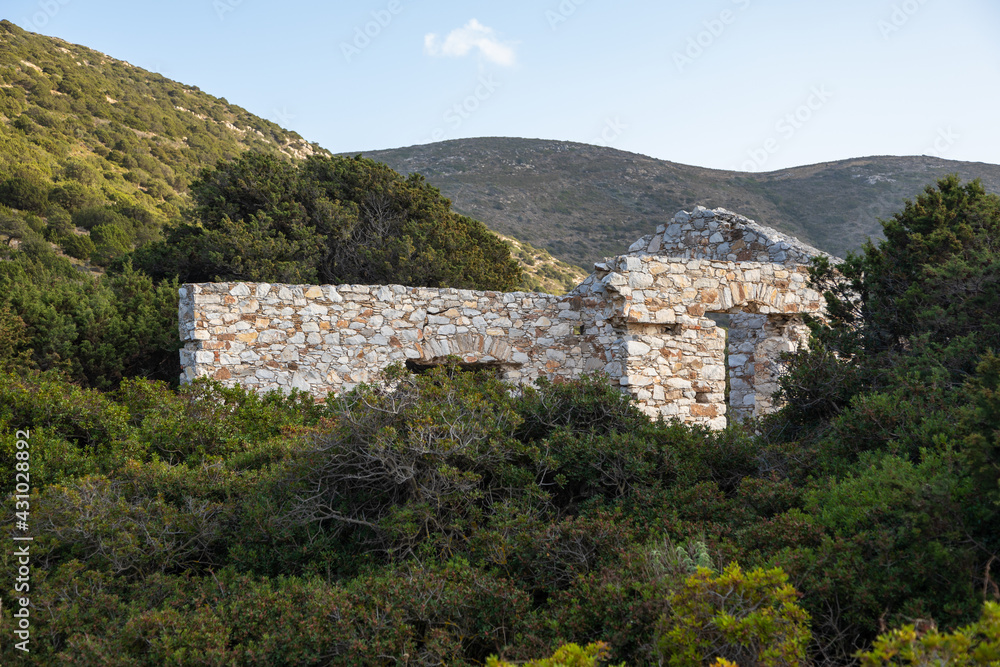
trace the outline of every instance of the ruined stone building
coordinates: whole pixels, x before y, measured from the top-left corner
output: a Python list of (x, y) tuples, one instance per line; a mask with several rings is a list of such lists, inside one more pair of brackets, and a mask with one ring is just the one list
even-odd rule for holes
[[(594, 272), (580, 286), (563, 296), (384, 285), (276, 285), (261, 283), (208, 283), (183, 285), (180, 294), (183, 381), (205, 376), (262, 390), (297, 388), (320, 396), (375, 379), (381, 369), (395, 362), (433, 366), (453, 354), (469, 364), (494, 365), (506, 380), (519, 383), (545, 377), (557, 381), (603, 371), (613, 384), (632, 395), (645, 414), (722, 429), (730, 416), (737, 420), (769, 412), (780, 368), (779, 353), (796, 349), (808, 336), (801, 315), (822, 311), (822, 296), (807, 286), (807, 263), (821, 251), (724, 209), (681, 212), (651, 236), (638, 240), (625, 254), (595, 265)], [(725, 330), (706, 314), (728, 313), (728, 356)]]

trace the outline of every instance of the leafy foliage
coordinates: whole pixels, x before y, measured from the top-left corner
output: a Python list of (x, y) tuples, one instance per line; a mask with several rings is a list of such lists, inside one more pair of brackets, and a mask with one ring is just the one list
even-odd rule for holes
[(916, 624), (910, 624), (879, 636), (870, 650), (859, 655), (862, 667), (878, 667), (884, 665), (908, 665), (912, 666), (935, 665), (976, 665), (991, 666), (1000, 663), (1000, 603), (986, 602), (979, 621), (949, 633), (942, 633), (931, 623), (929, 629), (925, 627), (917, 628)]
[(107, 389), (115, 387), (124, 377), (139, 376), (176, 382), (179, 372), (178, 352), (180, 344), (177, 328), (177, 282), (162, 282), (157, 285), (150, 278), (126, 265), (119, 275), (97, 278), (76, 271), (64, 260), (54, 258), (33, 260), (20, 253), (12, 261), (0, 262), (0, 302), (9, 314), (7, 318), (21, 331), (20, 367), (59, 371), (84, 385)]
[(704, 568), (690, 576), (670, 600), (671, 615), (658, 644), (664, 660), (669, 665), (702, 665), (715, 658), (722, 658), (733, 663), (773, 666), (803, 664), (806, 660), (806, 647), (809, 641), (808, 616), (798, 605), (796, 591), (787, 582), (787, 575), (779, 569), (766, 570), (760, 569), (745, 573), (733, 563), (718, 575)]
[(267, 155), (249, 153), (234, 161), (221, 162), (192, 185), (199, 224), (184, 224), (171, 231), (165, 243), (146, 248), (136, 259), (152, 275), (179, 276), (183, 282), (200, 282), (212, 279), (310, 283), (400, 284), (510, 290), (521, 282), (521, 272), (506, 246), (480, 223), (450, 211), (450, 203), (416, 174), (405, 179), (384, 165), (360, 158), (312, 157), (297, 165)]
[[(600, 661), (608, 656), (608, 648), (603, 642), (595, 642), (583, 647), (572, 643), (559, 647), (551, 657), (520, 663), (526, 667), (597, 667)], [(494, 656), (487, 660), (486, 667), (514, 667), (514, 663), (499, 660)]]

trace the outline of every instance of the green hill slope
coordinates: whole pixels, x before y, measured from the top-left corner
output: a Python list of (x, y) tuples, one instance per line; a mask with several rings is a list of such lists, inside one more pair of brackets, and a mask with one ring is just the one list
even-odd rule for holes
[(40, 189), (63, 187), (67, 194), (53, 198), (71, 213), (83, 205), (126, 202), (139, 205), (156, 217), (175, 215), (189, 183), (201, 168), (249, 149), (298, 157), (321, 151), (319, 147), (228, 102), (81, 46), (24, 31), (6, 20), (0, 23), (0, 174), (6, 179), (19, 175)]
[(727, 208), (798, 237), (838, 256), (858, 248), (866, 237), (880, 234), (879, 217), (886, 217), (941, 176), (955, 171), (965, 180), (981, 178), (988, 191), (1000, 192), (1000, 165), (942, 160), (930, 157), (876, 157), (847, 160), (757, 174), (723, 171), (682, 165), (609, 148), (559, 141), (499, 138), (457, 140), (398, 149), (364, 152), (365, 156), (384, 162), (401, 172), (419, 171), (453, 200), (456, 209), (483, 221), (492, 229), (549, 250), (557, 258), (586, 267), (605, 256), (617, 254), (678, 211), (698, 205)]

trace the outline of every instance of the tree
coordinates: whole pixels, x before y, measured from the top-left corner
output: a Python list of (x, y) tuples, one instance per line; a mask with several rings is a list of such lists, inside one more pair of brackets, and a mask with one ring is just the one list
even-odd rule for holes
[(451, 211), (449, 201), (416, 174), (405, 178), (385, 165), (361, 158), (313, 156), (301, 163), (291, 163), (269, 155), (247, 153), (235, 161), (219, 162), (213, 170), (205, 170), (191, 188), (195, 204), (193, 219), (170, 230), (164, 243), (150, 245), (136, 254), (135, 263), (157, 277), (178, 276), (182, 281), (237, 280), (316, 283), (398, 284), (504, 290), (514, 289), (522, 279), (519, 267), (510, 256), (509, 248), (479, 222)]
[(861, 255), (851, 257), (838, 267), (821, 261), (813, 274), (814, 282), (825, 288), (833, 330), (826, 338), (841, 353), (898, 351), (910, 345), (913, 338), (921, 336), (933, 344), (945, 345), (971, 335), (981, 347), (1000, 347), (1000, 323), (995, 316), (1000, 303), (1000, 197), (986, 193), (979, 180), (963, 185), (955, 174), (927, 187), (915, 201), (907, 201), (903, 210), (882, 223), (886, 239), (877, 245), (869, 242)]
[(816, 423), (836, 416), (861, 392), (886, 389), (907, 373), (924, 385), (960, 384), (972, 376), (985, 349), (1000, 349), (1000, 320), (995, 316), (1000, 307), (1000, 197), (987, 193), (977, 180), (963, 185), (954, 174), (938, 181), (883, 224), (886, 239), (877, 245), (869, 241), (860, 255), (851, 255), (839, 266), (819, 258), (811, 271), (812, 286), (824, 292), (828, 306), (827, 323), (813, 323), (816, 339), (808, 351), (798, 355), (781, 383), (782, 398), (789, 408), (784, 415), (794, 421)]

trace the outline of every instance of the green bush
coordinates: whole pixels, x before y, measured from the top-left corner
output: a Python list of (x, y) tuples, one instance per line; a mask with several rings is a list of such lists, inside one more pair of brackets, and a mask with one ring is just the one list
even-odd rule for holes
[(71, 233), (55, 239), (64, 252), (71, 257), (86, 261), (95, 253), (96, 247), (90, 236)]
[(721, 658), (739, 665), (794, 666), (807, 663), (806, 649), (810, 640), (809, 617), (797, 604), (797, 592), (787, 581), (787, 575), (779, 569), (758, 569), (745, 573), (734, 562), (718, 575), (703, 568), (687, 579), (683, 586), (670, 597), (670, 613), (663, 621), (658, 646), (663, 660), (670, 665), (701, 666), (716, 658)]
[(72, 215), (58, 204), (50, 204), (47, 208), (45, 213), (46, 221), (46, 225), (45, 236), (50, 240), (73, 233)]
[(132, 227), (132, 223), (123, 215), (113, 208), (106, 206), (96, 205), (78, 209), (72, 215), (73, 224), (89, 231), (99, 226), (117, 227), (127, 230)]
[[(527, 667), (596, 667), (608, 657), (608, 646), (602, 642), (594, 642), (584, 647), (571, 643), (559, 647), (551, 657), (516, 664)], [(486, 667), (515, 667), (515, 663), (508, 662), (492, 656), (487, 660)]]
[(944, 665), (992, 667), (1000, 663), (1000, 604), (986, 601), (979, 621), (949, 633), (941, 633), (933, 623), (922, 622), (920, 629), (914, 623), (878, 636), (870, 651), (859, 652), (858, 657), (862, 667), (875, 667), (895, 665), (917, 667)]
[(48, 201), (49, 186), (40, 176), (30, 173), (12, 175), (0, 183), (0, 203), (25, 211), (44, 212)]
[(102, 224), (92, 228), (90, 238), (94, 245), (93, 258), (95, 263), (101, 266), (107, 266), (113, 260), (128, 253), (132, 247), (132, 240), (131, 225), (123, 226), (114, 222), (114, 224)]
[(49, 192), (48, 197), (51, 202), (59, 205), (71, 213), (82, 211), (99, 205), (101, 197), (87, 185), (74, 181), (66, 181), (57, 185)]

